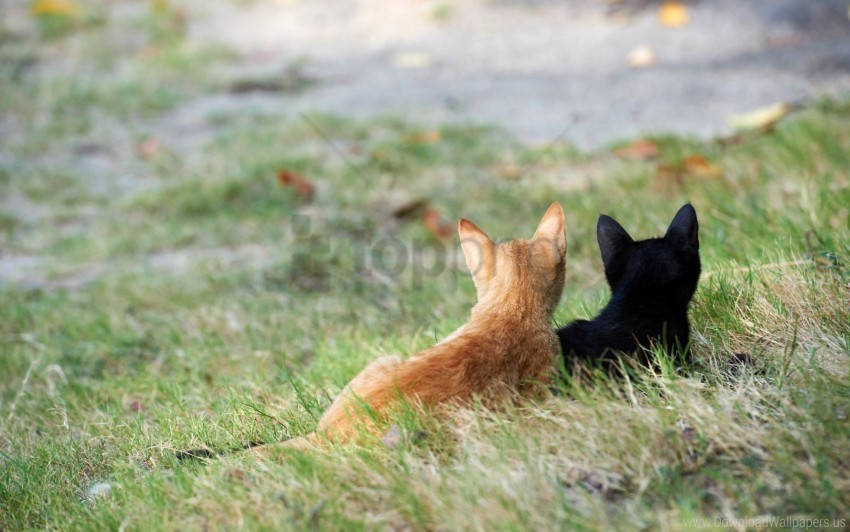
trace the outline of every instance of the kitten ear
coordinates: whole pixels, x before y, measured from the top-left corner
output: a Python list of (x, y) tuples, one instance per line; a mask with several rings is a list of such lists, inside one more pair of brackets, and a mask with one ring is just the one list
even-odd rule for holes
[(694, 209), (689, 203), (680, 208), (670, 225), (664, 237), (669, 238), (681, 244), (684, 248), (696, 251), (699, 249), (698, 230), (698, 222), (696, 213)]
[(551, 204), (541, 220), (531, 240), (545, 241), (552, 244), (554, 248), (562, 261), (566, 253), (565, 217), (561, 205), (556, 202)]
[(486, 234), (473, 223), (465, 219), (461, 219), (458, 228), (461, 243), (461, 247), (465, 257), (467, 265), (471, 273), (476, 287), (480, 295), (487, 281), (493, 274), (495, 267), (495, 244)]
[(610, 268), (614, 259), (620, 252), (633, 242), (632, 238), (620, 224), (612, 218), (606, 215), (600, 215), (597, 225), (597, 239), (604, 265), (606, 269)]

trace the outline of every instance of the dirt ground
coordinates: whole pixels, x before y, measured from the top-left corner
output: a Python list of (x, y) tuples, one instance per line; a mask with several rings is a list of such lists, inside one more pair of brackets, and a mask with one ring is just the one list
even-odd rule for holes
[[(293, 64), (315, 84), (297, 95), (253, 93), (242, 95), (238, 104), (284, 113), (321, 110), (353, 116), (397, 113), (419, 120), (494, 123), (530, 142), (545, 142), (557, 137), (587, 148), (649, 132), (685, 134), (706, 137), (729, 132), (729, 117), (781, 101), (792, 101), (846, 93), (850, 88), (850, 21), (847, 0), (717, 0), (687, 3), (688, 21), (681, 27), (664, 26), (659, 19), (659, 2), (558, 0), (426, 2), (422, 1), (384, 2), (373, 0), (283, 0), (240, 5), (224, 2), (194, 2), (189, 33), (195, 38), (224, 43), (244, 54), (244, 72), (256, 75), (280, 73)], [(650, 47), (654, 63), (644, 68), (629, 68), (628, 55), (638, 47)], [(211, 109), (236, 105), (228, 98), (196, 103)]]
[[(292, 116), (315, 110), (354, 117), (395, 114), (426, 123), (452, 122), (494, 124), (527, 142), (569, 141), (586, 150), (647, 133), (686, 134), (704, 138), (728, 133), (730, 117), (784, 101), (802, 101), (850, 92), (850, 2), (846, 0), (708, 0), (685, 2), (688, 17), (677, 26), (661, 23), (660, 2), (648, 0), (411, 0), (388, 2), (373, 0), (173, 0), (167, 4), (185, 13), (188, 37), (203, 44), (218, 43), (238, 55), (223, 76), (250, 80), (241, 92), (203, 97), (184, 104), (162, 128), (181, 132), (198, 129), (209, 114), (237, 109)], [(9, 30), (32, 24), (24, 6), (5, 1), (1, 14)], [(143, 2), (113, 3), (111, 17), (132, 18), (149, 7)], [(635, 50), (651, 54), (650, 64), (637, 68), (628, 64)]]

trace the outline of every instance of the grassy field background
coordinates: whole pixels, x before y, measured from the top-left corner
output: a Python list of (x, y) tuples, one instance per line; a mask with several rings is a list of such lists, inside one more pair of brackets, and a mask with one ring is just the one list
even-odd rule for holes
[[(204, 102), (235, 95), (227, 67), (240, 59), (226, 50), (201, 47), (182, 38), (172, 13), (154, 10), (127, 22), (140, 39), (126, 39), (126, 26), (85, 16), (41, 20), (40, 32), (0, 35), (0, 529), (322, 528), (547, 529), (564, 527), (674, 529), (759, 523), (740, 519), (825, 519), (834, 527), (850, 517), (850, 141), (850, 104), (824, 100), (797, 112), (768, 132), (712, 142), (666, 137), (653, 138), (661, 153), (653, 160), (617, 158), (607, 150), (586, 154), (562, 144), (522, 146), (506, 132), (476, 127), (423, 128), (399, 118), (364, 121), (325, 116), (283, 116), (240, 104), (202, 113)], [(400, 420), (408, 432), (421, 428), (427, 436), (394, 447), (342, 448), (266, 461), (238, 453), (203, 465), (177, 462), (172, 453), (185, 447), (227, 447), (309, 432), (333, 395), (371, 359), (421, 350), (464, 323), (475, 293), (458, 253), (453, 224), (463, 215), (497, 238), (528, 237), (552, 200), (565, 206), (568, 228), (567, 284), (556, 322), (592, 316), (608, 298), (595, 238), (597, 214), (610, 213), (637, 238), (660, 235), (683, 202), (692, 201), (699, 215), (704, 273), (692, 307), (693, 365), (617, 382), (600, 379), (570, 387), (568, 395), (495, 413), (476, 407), (458, 412), (453, 424), (420, 419)], [(424, 199), (453, 232), (443, 240), (417, 218), (401, 219), (393, 212)], [(316, 189), (309, 199), (277, 181), (282, 168), (303, 175)], [(752, 364), (733, 364), (734, 353), (748, 353)]]

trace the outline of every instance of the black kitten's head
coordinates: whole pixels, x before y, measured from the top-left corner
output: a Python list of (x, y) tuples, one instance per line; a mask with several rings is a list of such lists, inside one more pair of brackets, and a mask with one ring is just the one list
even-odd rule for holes
[(647, 306), (671, 307), (676, 310), (687, 305), (696, 289), (700, 271), (698, 224), (696, 213), (691, 204), (686, 204), (677, 212), (664, 237), (635, 241), (618, 222), (606, 215), (600, 216), (597, 227), (597, 237), (608, 283), (614, 295)]

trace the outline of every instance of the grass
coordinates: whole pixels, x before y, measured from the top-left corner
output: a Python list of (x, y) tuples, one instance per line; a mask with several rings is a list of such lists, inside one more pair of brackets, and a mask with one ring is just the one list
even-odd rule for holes
[[(582, 154), (560, 144), (543, 149), (520, 145), (505, 132), (458, 126), (441, 128), (438, 135), (396, 118), (362, 121), (326, 116), (289, 117), (240, 111), (199, 114), (197, 136), (170, 135), (176, 115), (227, 89), (221, 68), (238, 58), (167, 35), (154, 52), (125, 48), (119, 73), (100, 77), (114, 66), (97, 51), (121, 44), (111, 23), (74, 32), (70, 56), (39, 36), (0, 40), (4, 71), (0, 116), (16, 126), (0, 148), (0, 264), (9, 278), (0, 293), (0, 529), (314, 528), (530, 529), (535, 528), (695, 528), (700, 520), (734, 526), (744, 518), (845, 519), (850, 499), (850, 379), (850, 104), (823, 101), (778, 124), (775, 131), (734, 144), (659, 136), (660, 161), (673, 167), (697, 153), (723, 168), (721, 173), (668, 179), (655, 162), (617, 160), (605, 152)], [(392, 209), (424, 197), (447, 223), (465, 216), (500, 238), (529, 235), (550, 201), (561, 201), (568, 215), (568, 281), (556, 321), (593, 315), (608, 298), (593, 230), (599, 211), (613, 215), (637, 238), (658, 235), (684, 201), (692, 201), (699, 213), (704, 274), (692, 307), (693, 364), (644, 373), (627, 382), (574, 383), (566, 396), (492, 413), (477, 405), (458, 412), (452, 422), (406, 417), (399, 421), (408, 432), (423, 429), (427, 437), (391, 449), (378, 445), (299, 454), (264, 463), (238, 453), (203, 465), (178, 463), (173, 451), (202, 445), (225, 447), (308, 432), (335, 393), (371, 359), (425, 348), (464, 322), (475, 295), (453, 240), (440, 241), (419, 222), (395, 219)], [(281, 167), (300, 172), (317, 187), (311, 202), (276, 183)], [(744, 367), (731, 363), (733, 353), (749, 353), (754, 363)], [(152, 137), (157, 148), (141, 154), (139, 144)], [(90, 494), (97, 483), (109, 484), (105, 495)]]

